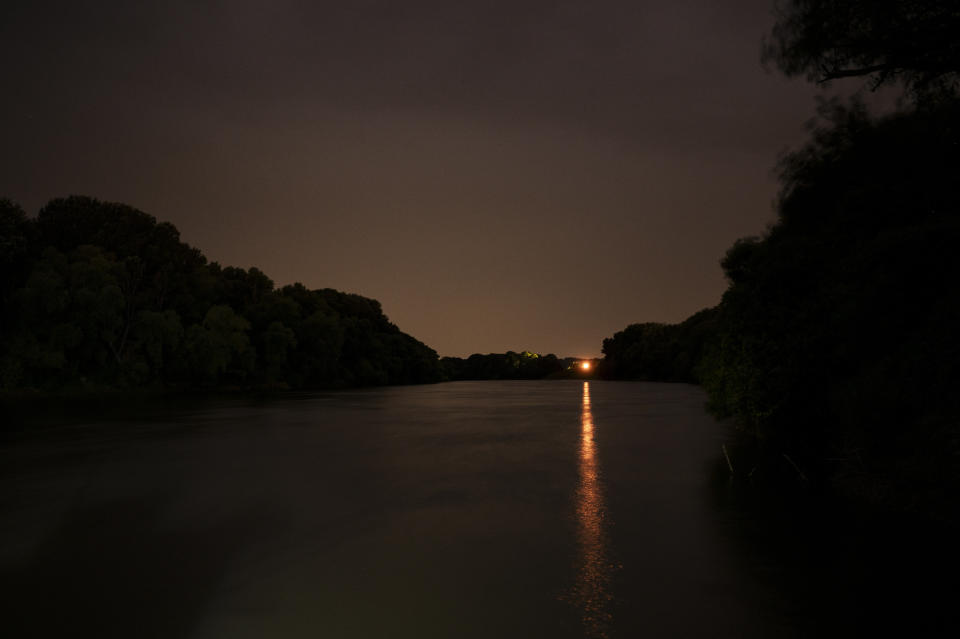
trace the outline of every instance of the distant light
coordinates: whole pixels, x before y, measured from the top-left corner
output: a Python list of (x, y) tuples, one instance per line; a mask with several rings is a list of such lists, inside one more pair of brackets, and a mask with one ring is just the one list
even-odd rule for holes
[(591, 366), (591, 362), (585, 361), (580, 364), (581, 368), (585, 371), (590, 370)]

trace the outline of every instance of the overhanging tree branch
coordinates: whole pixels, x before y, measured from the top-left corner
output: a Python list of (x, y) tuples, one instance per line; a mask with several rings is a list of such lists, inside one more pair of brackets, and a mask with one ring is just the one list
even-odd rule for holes
[(859, 68), (838, 69), (827, 71), (817, 80), (818, 85), (832, 80), (851, 77), (856, 77), (868, 75), (879, 72), (883, 72), (887, 74), (895, 72), (896, 68), (888, 64), (881, 64)]

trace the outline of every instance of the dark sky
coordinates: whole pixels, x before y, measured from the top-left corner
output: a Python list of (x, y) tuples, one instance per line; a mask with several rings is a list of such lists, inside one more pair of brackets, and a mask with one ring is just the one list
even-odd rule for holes
[(183, 239), (224, 265), (258, 266), (280, 285), (300, 281), (310, 287), (331, 287), (377, 298), (393, 322), (445, 355), (525, 349), (567, 355), (599, 355), (602, 339), (636, 321), (677, 321), (718, 301), (725, 285), (718, 261), (735, 238), (763, 232), (777, 187), (772, 170), (779, 152), (804, 140), (804, 124), (814, 112), (813, 87), (763, 71), (759, 59), (760, 39), (772, 24), (772, 0), (712, 1), (502, 2), (498, 0), (363, 1), (59, 2), (6, 0), (0, 10), (1, 128), (0, 192), (33, 213), (51, 197), (79, 194), (128, 203), (179, 227)]

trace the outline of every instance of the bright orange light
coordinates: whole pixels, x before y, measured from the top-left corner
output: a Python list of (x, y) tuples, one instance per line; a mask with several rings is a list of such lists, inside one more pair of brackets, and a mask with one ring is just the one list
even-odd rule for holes
[(582, 362), (580, 366), (581, 366), (582, 370), (586, 371), (590, 369), (591, 367), (591, 363), (587, 361), (583, 361), (585, 362)]

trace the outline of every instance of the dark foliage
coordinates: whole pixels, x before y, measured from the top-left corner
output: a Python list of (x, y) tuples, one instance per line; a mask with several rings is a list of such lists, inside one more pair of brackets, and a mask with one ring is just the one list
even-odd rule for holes
[(436, 353), (389, 322), (377, 301), (329, 289), (309, 290), (298, 284), (279, 289), (258, 269), (223, 268), (180, 240), (177, 229), (129, 206), (80, 197), (53, 200), (32, 220), (10, 201), (0, 200), (0, 389), (79, 390), (142, 387), (315, 387), (434, 382), (442, 377)]
[(603, 375), (613, 378), (652, 381), (696, 383), (700, 381), (701, 365), (706, 350), (716, 330), (717, 308), (708, 308), (695, 314), (680, 324), (645, 323), (632, 325), (603, 341)]
[[(740, 429), (734, 452), (739, 473), (778, 486), (786, 478), (899, 510), (909, 510), (956, 521), (960, 486), (960, 344), (960, 190), (960, 100), (956, 96), (960, 59), (960, 4), (936, 1), (894, 2), (795, 0), (786, 3), (764, 55), (789, 75), (803, 74), (820, 81), (860, 75), (875, 84), (900, 84), (913, 102), (907, 109), (878, 119), (858, 103), (825, 102), (810, 143), (781, 161), (777, 222), (761, 237), (743, 238), (731, 247), (721, 263), (730, 285), (717, 309), (704, 325), (706, 341), (697, 341), (702, 359), (687, 379), (698, 379), (707, 388), (711, 409)], [(680, 325), (635, 324), (605, 342), (604, 351), (616, 376), (658, 380), (680, 380), (689, 368), (683, 329), (695, 316)]]
[(848, 77), (865, 77), (874, 87), (884, 84), (903, 83), (916, 98), (952, 92), (957, 88), (960, 65), (960, 5), (953, 0), (788, 0), (778, 7), (778, 20), (771, 37), (764, 44), (764, 59), (773, 62), (788, 76), (802, 75), (819, 82)]
[(557, 376), (563, 373), (565, 367), (554, 354), (542, 355), (526, 351), (518, 352), (509, 351), (503, 354), (474, 354), (467, 358), (444, 357), (441, 361), (445, 376), (449, 381), (480, 380), (540, 379), (550, 376)]
[(875, 120), (858, 107), (831, 107), (811, 143), (782, 162), (779, 220), (763, 238), (741, 240), (732, 247), (722, 263), (730, 284), (720, 307), (721, 339), (709, 362), (706, 384), (714, 410), (733, 419), (769, 455), (793, 459), (812, 478), (822, 479), (843, 490), (923, 509), (927, 501), (960, 491), (960, 404), (956, 390), (960, 375), (960, 291), (960, 196), (955, 183), (960, 171), (960, 105), (950, 100), (937, 106)]

